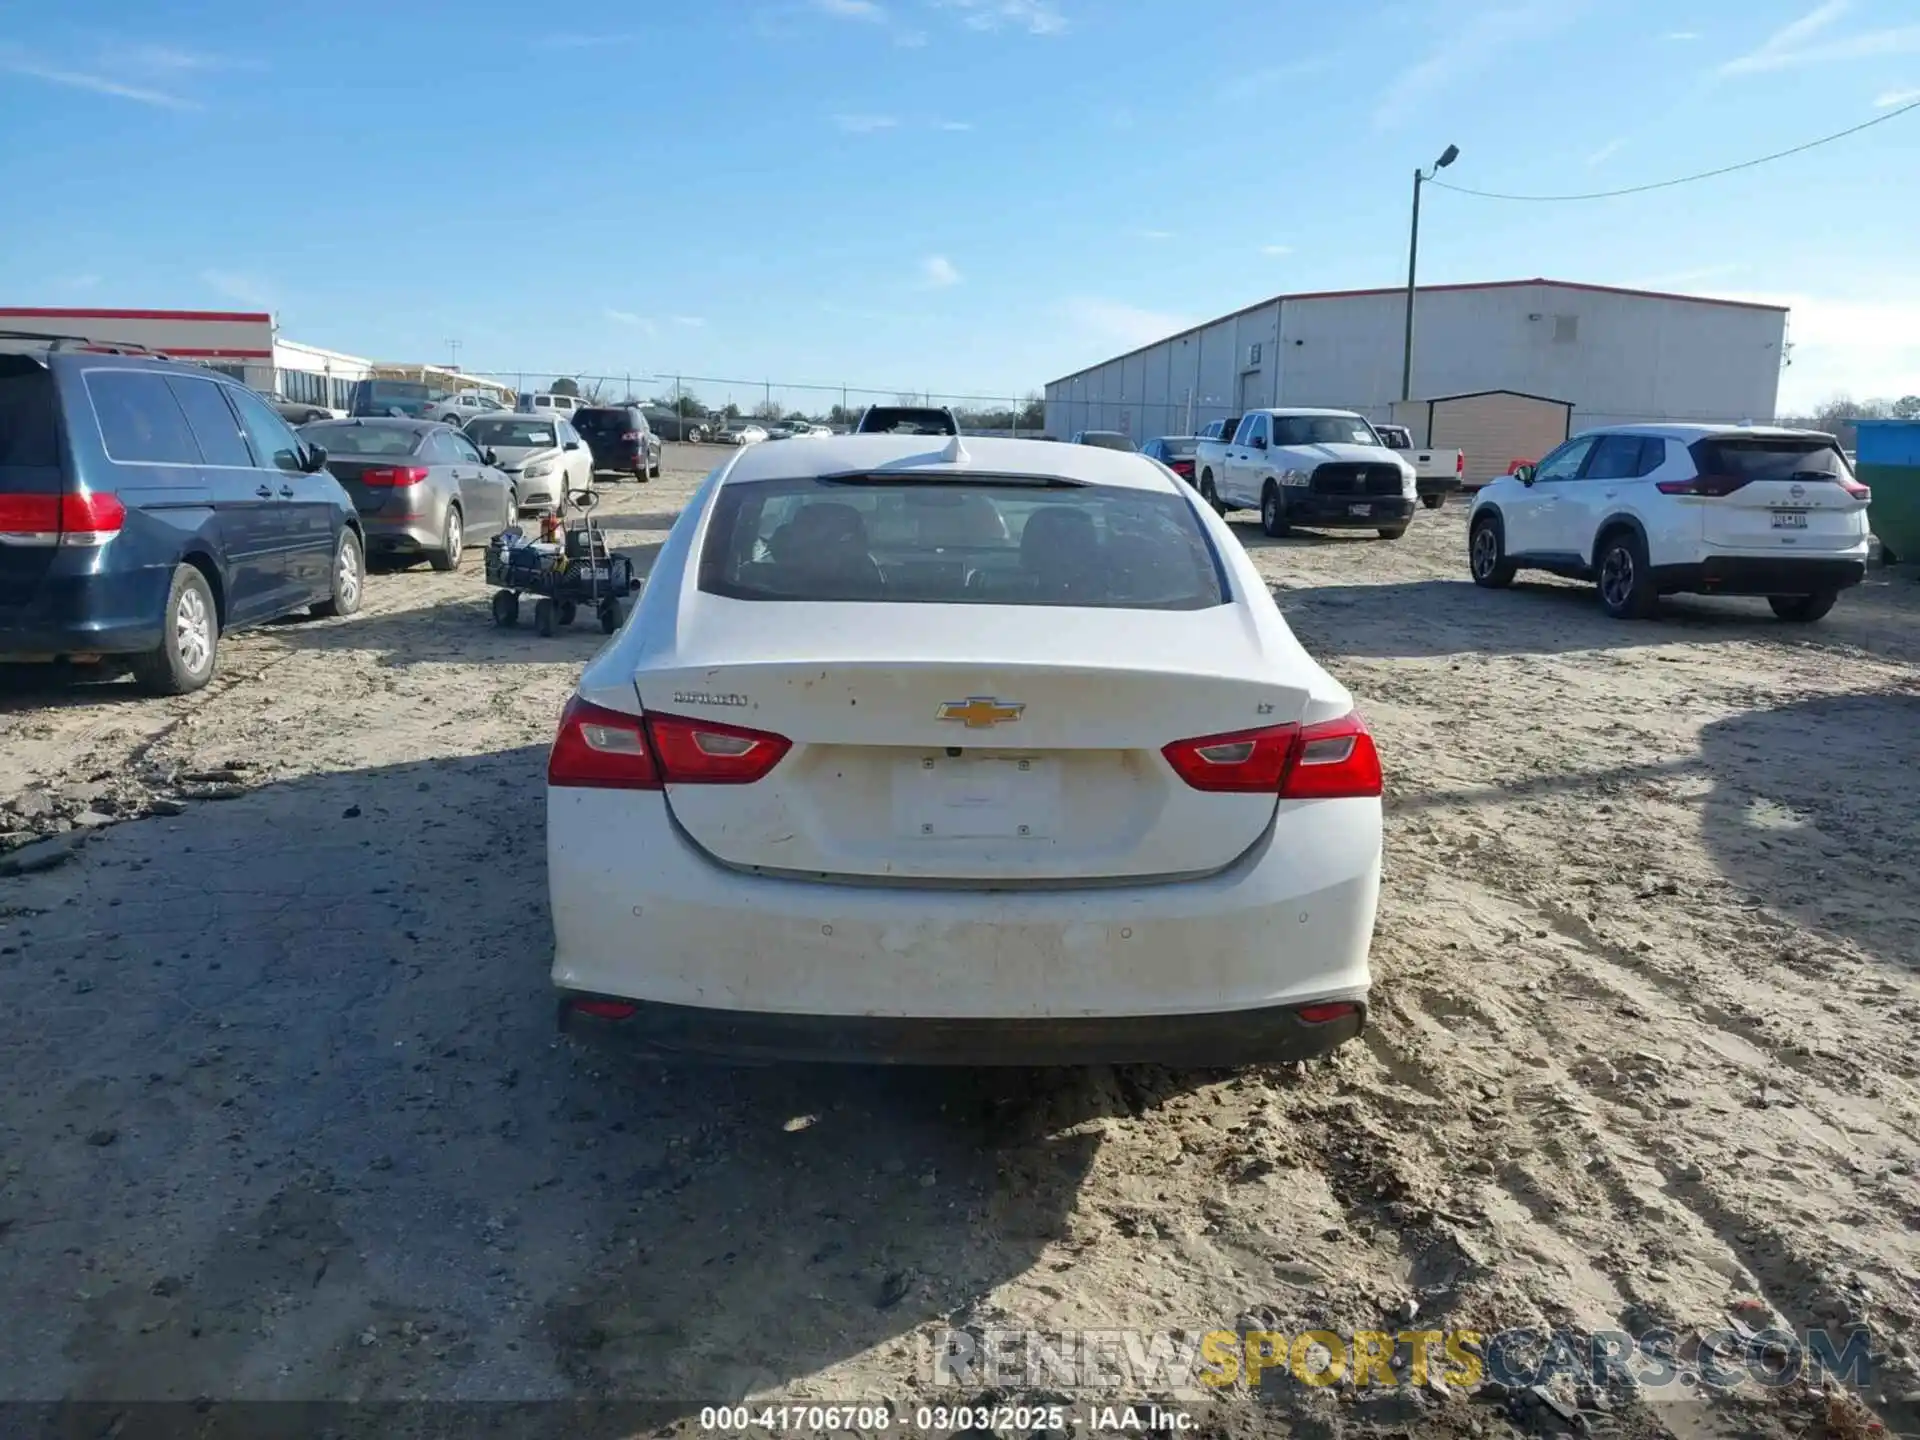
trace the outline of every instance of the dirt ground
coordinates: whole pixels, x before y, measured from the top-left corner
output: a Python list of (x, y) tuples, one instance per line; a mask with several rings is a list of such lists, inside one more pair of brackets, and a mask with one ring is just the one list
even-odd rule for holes
[[(1783, 626), (1760, 602), (1673, 600), (1655, 623), (1610, 622), (1584, 588), (1548, 581), (1490, 594), (1466, 582), (1462, 507), (1421, 515), (1405, 539), (1267, 539), (1239, 526), (1302, 641), (1357, 693), (1389, 766), (1387, 854), (1373, 1027), (1330, 1061), (1243, 1076), (1139, 1069), (1061, 1074), (666, 1068), (603, 1058), (556, 1039), (547, 988), (542, 766), (556, 711), (601, 635), (589, 622), (551, 639), (491, 627), (475, 552), (463, 574), (378, 574), (357, 618), (285, 623), (231, 638), (215, 683), (177, 702), (23, 670), (0, 673), (0, 845), (55, 834), (57, 864), (0, 883), (0, 1266), (9, 1302), (0, 1335), (0, 1399), (654, 1397), (690, 1426), (693, 1406), (746, 1396), (971, 1400), (930, 1383), (928, 1337), (948, 1325), (1177, 1330), (1437, 1327), (1870, 1326), (1879, 1363), (1863, 1402), (1896, 1429), (1920, 1414), (1920, 1078), (1913, 1041), (1920, 1018), (1920, 584), (1880, 571), (1816, 627)], [(1218, 1412), (1219, 1433), (1499, 1434), (1546, 1429), (1695, 1436), (1859, 1434), (1864, 1412), (1802, 1386), (1687, 1407), (1579, 1388), (1572, 1419), (1497, 1391), (1333, 1387)], [(662, 481), (612, 490), (608, 524), (643, 566), (716, 451), (672, 446)]]

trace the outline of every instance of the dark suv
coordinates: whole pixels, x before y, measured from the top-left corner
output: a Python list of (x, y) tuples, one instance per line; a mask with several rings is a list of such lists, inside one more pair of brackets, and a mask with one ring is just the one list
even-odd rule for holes
[(121, 348), (58, 340), (43, 349), (0, 355), (0, 661), (129, 658), (136, 678), (151, 692), (179, 695), (200, 688), (216, 673), (219, 639), (226, 632), (310, 605), (316, 614), (345, 615), (359, 609), (364, 585), (364, 540), (350, 498), (324, 467), (325, 452), (300, 440), (261, 394), (203, 368)]
[(629, 474), (643, 482), (660, 474), (662, 445), (639, 405), (623, 406), (589, 406), (575, 410), (569, 421), (587, 443), (595, 472), (615, 472)]

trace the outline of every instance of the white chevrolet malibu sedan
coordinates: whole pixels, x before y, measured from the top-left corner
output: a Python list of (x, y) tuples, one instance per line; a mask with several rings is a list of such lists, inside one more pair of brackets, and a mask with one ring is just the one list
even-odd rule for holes
[(1302, 650), (1231, 530), (1172, 473), (1138, 454), (1036, 441), (865, 434), (745, 448), (708, 477), (671, 530), (631, 618), (588, 667), (561, 718), (548, 769), (548, 861), (561, 1025), (576, 1032), (627, 1037), (650, 1053), (895, 1063), (1236, 1065), (1316, 1056), (1359, 1034), (1367, 1016), (1369, 950), (1381, 873), (1382, 774), (1374, 743), (1348, 692)]

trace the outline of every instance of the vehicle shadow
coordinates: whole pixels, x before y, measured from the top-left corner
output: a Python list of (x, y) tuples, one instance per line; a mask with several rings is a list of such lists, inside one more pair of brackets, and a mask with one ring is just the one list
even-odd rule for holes
[(1849, 591), (1826, 619), (1812, 626), (1791, 626), (1774, 617), (1763, 598), (1666, 596), (1654, 620), (1616, 621), (1602, 611), (1591, 587), (1570, 582), (1522, 579), (1506, 590), (1485, 590), (1464, 577), (1350, 585), (1278, 584), (1273, 596), (1303, 644), (1315, 654), (1364, 658), (1426, 658), (1460, 654), (1548, 654), (1738, 640), (1821, 647), (1852, 645), (1890, 655), (1920, 654), (1920, 594), (1904, 598), (1880, 587)]
[(102, 1399), (647, 1398), (681, 1412), (786, 1384), (887, 1345), (883, 1376), (905, 1379), (921, 1365), (917, 1327), (962, 1322), (1063, 1238), (1098, 1142), (1079, 1122), (1147, 1107), (1205, 1077), (1076, 1072), (670, 1067), (591, 1051), (556, 1036), (549, 989), (540, 747), (305, 778), (100, 833), (65, 867), (3, 883), (0, 1007), (37, 1018), (0, 1048), (0, 1127), (18, 1164), (7, 1190), (9, 1290), (37, 1319), (0, 1335), (0, 1394)]

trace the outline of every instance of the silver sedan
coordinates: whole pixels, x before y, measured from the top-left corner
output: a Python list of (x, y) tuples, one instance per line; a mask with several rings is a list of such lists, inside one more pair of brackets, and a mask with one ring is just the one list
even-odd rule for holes
[(519, 502), (509, 479), (495, 464), (492, 451), (483, 451), (457, 429), (439, 422), (397, 418), (367, 418), (316, 423), (300, 428), (301, 437), (326, 451), (326, 467), (349, 493), (364, 527), (369, 558), (427, 559), (437, 571), (457, 569), (466, 545), (483, 543), (515, 522)]

